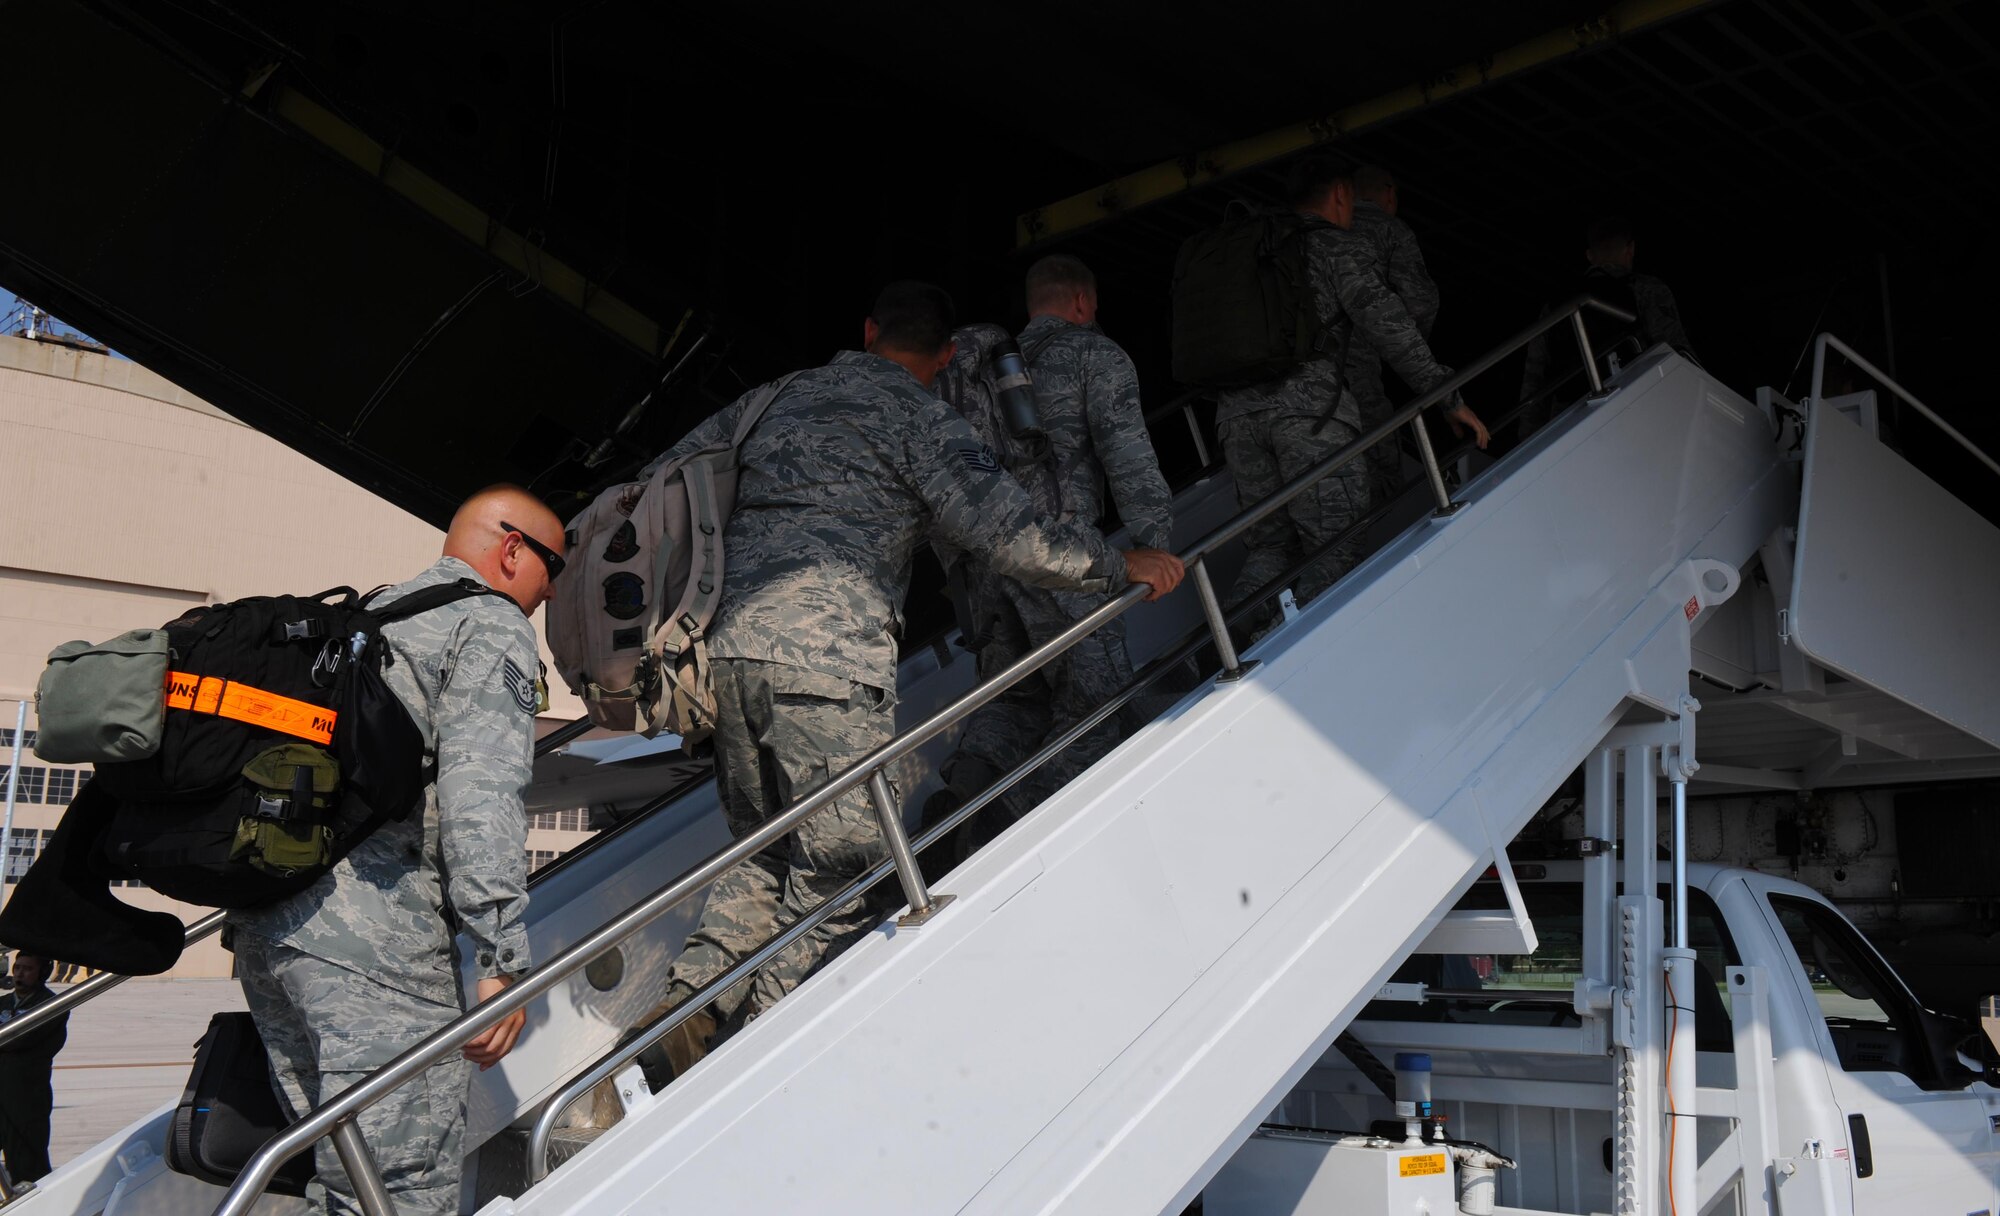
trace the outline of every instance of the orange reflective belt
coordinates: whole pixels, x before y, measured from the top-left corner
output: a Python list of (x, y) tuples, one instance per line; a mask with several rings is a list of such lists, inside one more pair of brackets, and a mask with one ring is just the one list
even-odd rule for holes
[(165, 684), (166, 704), (170, 708), (210, 714), (277, 731), (322, 744), (331, 744), (337, 713), (333, 710), (217, 677), (200, 677), (187, 673), (169, 671)]

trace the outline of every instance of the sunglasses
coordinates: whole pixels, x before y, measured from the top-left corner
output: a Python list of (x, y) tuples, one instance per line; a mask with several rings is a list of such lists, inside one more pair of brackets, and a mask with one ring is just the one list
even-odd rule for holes
[(551, 583), (559, 576), (565, 567), (565, 559), (521, 529), (503, 520), (498, 524), (504, 531), (520, 536), (525, 546), (535, 553), (544, 565)]

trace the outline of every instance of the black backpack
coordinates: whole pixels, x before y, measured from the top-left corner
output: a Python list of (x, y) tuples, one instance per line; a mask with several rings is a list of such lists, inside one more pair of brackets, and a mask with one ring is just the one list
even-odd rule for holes
[[(198, 1042), (189, 1081), (172, 1115), (165, 1156), (170, 1169), (219, 1186), (231, 1186), (251, 1157), (292, 1121), (277, 1100), (267, 1051), (249, 1012), (226, 1012), (214, 1014), (207, 1030)], [(281, 1166), (266, 1190), (276, 1193), (303, 1197), (316, 1174), (313, 1152), (295, 1154)]]
[(1311, 233), (1331, 226), (1321, 219), (1291, 211), (1259, 212), (1234, 203), (1220, 225), (1186, 240), (1178, 254), (1172, 284), (1172, 371), (1176, 380), (1191, 387), (1217, 389), (1245, 387), (1277, 379), (1299, 364), (1320, 357), (1326, 339), (1311, 280), (1309, 250)]
[(118, 803), (99, 841), (98, 862), (113, 878), (130, 879), (185, 902), (235, 910), (268, 904), (304, 890), (380, 826), (417, 808), (432, 772), (420, 729), (382, 674), (394, 660), (380, 627), (468, 597), (501, 593), (468, 579), (414, 591), (379, 609), (345, 586), (311, 597), (257, 597), (195, 609), (164, 626), (170, 650), (162, 744), (146, 758), (99, 765), (92, 782)]

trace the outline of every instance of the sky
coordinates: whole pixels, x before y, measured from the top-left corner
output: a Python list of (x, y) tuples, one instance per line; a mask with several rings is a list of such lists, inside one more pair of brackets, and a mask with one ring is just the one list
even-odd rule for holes
[[(14, 314), (19, 303), (18, 297), (0, 287), (0, 332), (12, 333), (16, 331), (16, 324)], [(57, 332), (83, 332), (63, 321), (59, 326)]]

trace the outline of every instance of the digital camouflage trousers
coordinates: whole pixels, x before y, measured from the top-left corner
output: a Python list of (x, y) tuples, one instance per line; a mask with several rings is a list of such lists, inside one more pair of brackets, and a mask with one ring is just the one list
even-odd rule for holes
[[(460, 1009), (419, 998), (302, 951), (238, 929), (233, 942), (246, 1003), (264, 1043), (282, 1106), (294, 1120), (359, 1082), (418, 1041), (458, 1018)], [(452, 1216), (459, 1212), (466, 1096), (471, 1064), (455, 1054), (360, 1113), (359, 1126), (388, 1192), (403, 1216)], [(362, 1210), (330, 1138), (322, 1138), (314, 1148), (318, 1180), (310, 1187), (308, 1201), (336, 1216), (359, 1215)]]
[[(718, 658), (712, 672), (719, 710), (715, 744), (719, 790), (732, 836), (742, 838), (894, 736), (895, 697), (887, 691), (793, 665)], [(666, 1005), (677, 1004), (857, 878), (885, 856), (878, 823), (864, 785), (804, 821), (797, 830), (723, 875), (712, 887), (700, 921), (675, 964)], [(875, 921), (864, 898), (848, 902), (720, 999), (712, 1011), (718, 1020), (755, 1017), (801, 983), (811, 971), (865, 933)]]
[[(965, 724), (954, 755), (942, 771), (948, 785), (966, 799), (1067, 731), (1113, 697), (1134, 675), (1126, 645), (1123, 619), (1106, 624), (978, 710)], [(981, 643), (976, 662), (980, 681), (989, 680), (1102, 604), (1105, 598), (1036, 588), (977, 567), (967, 577), (968, 598)], [(1113, 714), (1087, 732), (1016, 785), (994, 814), (982, 814), (966, 847), (976, 848), (1110, 751), (1124, 735), (1124, 714)]]
[[(1340, 536), (1367, 513), (1370, 501), (1368, 472), (1361, 460), (1351, 460), (1243, 534), (1248, 553), (1226, 604), (1232, 609), (1256, 591)], [(1226, 461), (1235, 480), (1239, 505), (1247, 509), (1271, 495), (1289, 481), (1358, 438), (1356, 430), (1339, 420), (1267, 411), (1224, 420), (1219, 425)], [(1297, 602), (1303, 606), (1352, 568), (1366, 552), (1365, 535), (1349, 537), (1306, 567), (1291, 584)], [(1268, 624), (1276, 609), (1271, 607), (1260, 610), (1249, 622), (1254, 630)]]
[[(1346, 366), (1348, 388), (1357, 401), (1363, 434), (1394, 417), (1397, 408), (1390, 399), (1385, 388), (1380, 357), (1372, 349), (1361, 353), (1350, 353)], [(1390, 499), (1401, 486), (1403, 432), (1371, 447), (1364, 458), (1367, 470), (1371, 506), (1379, 506)]]

